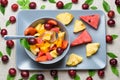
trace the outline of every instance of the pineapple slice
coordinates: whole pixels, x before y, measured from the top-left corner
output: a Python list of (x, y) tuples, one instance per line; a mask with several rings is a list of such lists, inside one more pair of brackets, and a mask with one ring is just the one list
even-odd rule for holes
[(86, 29), (86, 27), (82, 21), (76, 20), (74, 26), (74, 33), (76, 33), (85, 29)]
[(57, 19), (65, 25), (68, 25), (72, 20), (74, 16), (71, 14), (67, 12), (63, 12), (65, 13), (61, 13), (56, 16)]
[(56, 50), (54, 50), (50, 52), (50, 55), (54, 58), (55, 58), (59, 55), (58, 54)]
[(71, 53), (66, 63), (66, 65), (71, 66), (75, 66), (82, 62), (83, 58), (82, 57), (77, 55), (78, 54), (72, 53)]
[(90, 43), (86, 45), (86, 56), (89, 57), (96, 53), (98, 51), (100, 44), (101, 43)]
[(59, 32), (58, 34), (58, 38), (64, 40), (65, 34), (65, 32)]
[(53, 32), (51, 31), (46, 31), (43, 36), (43, 40), (47, 40), (47, 41), (51, 40), (51, 38), (53, 34)]
[(35, 45), (30, 45), (30, 49), (33, 54), (36, 55), (37, 55), (38, 51), (39, 53), (39, 48)]

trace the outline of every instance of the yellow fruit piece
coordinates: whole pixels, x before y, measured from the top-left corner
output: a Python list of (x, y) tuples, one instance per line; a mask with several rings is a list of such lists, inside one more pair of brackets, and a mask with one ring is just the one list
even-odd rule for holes
[(41, 51), (46, 53), (47, 52), (50, 50), (48, 48), (50, 47), (50, 43), (46, 42), (42, 45), (44, 46), (40, 46)]
[(65, 25), (68, 25), (72, 20), (74, 16), (71, 14), (67, 12), (63, 12), (65, 13), (61, 13), (56, 16), (57, 19)]
[(56, 50), (54, 50), (50, 52), (50, 55), (54, 58), (55, 58), (59, 55), (58, 54)]
[(74, 32), (76, 33), (85, 29), (86, 29), (86, 28), (85, 24), (81, 21), (80, 20), (76, 20), (74, 26)]
[(35, 28), (37, 31), (38, 32), (39, 32), (42, 26), (42, 24), (38, 24)]
[(40, 35), (41, 34), (37, 33), (33, 36), (38, 36), (39, 38)]
[(30, 45), (30, 49), (33, 54), (36, 55), (37, 55), (38, 51), (39, 53), (39, 48), (35, 45)]
[(86, 56), (89, 57), (96, 53), (98, 51), (100, 44), (101, 43), (88, 43), (86, 46)]
[(56, 39), (57, 41), (56, 34), (54, 31), (53, 34), (52, 34), (50, 42), (54, 42)]
[(78, 54), (72, 53), (71, 53), (66, 63), (66, 65), (71, 66), (75, 66), (82, 62), (83, 58), (82, 57), (77, 55)]
[(65, 32), (59, 32), (58, 34), (58, 38), (64, 40), (65, 34)]
[(46, 31), (44, 34), (42, 39), (45, 40), (49, 41), (50, 39), (51, 41), (51, 37), (53, 33), (52, 31)]

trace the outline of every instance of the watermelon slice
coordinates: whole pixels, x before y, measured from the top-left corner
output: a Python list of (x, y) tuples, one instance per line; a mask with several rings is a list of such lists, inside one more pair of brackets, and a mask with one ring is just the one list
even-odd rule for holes
[(90, 15), (80, 16), (80, 20), (81, 19), (88, 24), (95, 29), (99, 29), (98, 28), (100, 17), (100, 15), (98, 14), (93, 14), (95, 15)]
[(87, 31), (88, 30), (84, 30), (73, 42), (72, 40), (71, 47), (74, 46), (75, 46), (88, 43), (93, 41), (92, 40), (92, 39), (90, 35)]

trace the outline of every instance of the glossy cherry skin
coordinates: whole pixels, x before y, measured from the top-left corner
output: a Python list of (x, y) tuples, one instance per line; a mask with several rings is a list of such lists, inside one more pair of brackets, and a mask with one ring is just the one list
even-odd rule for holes
[(88, 9), (89, 9), (89, 5), (85, 3), (83, 4), (82, 5), (82, 9), (85, 9), (83, 10)]
[(15, 76), (16, 74), (16, 69), (14, 68), (10, 68), (9, 71), (8, 71), (11, 76)]
[(1, 59), (1, 61), (4, 63), (6, 63), (10, 60), (9, 59), (7, 55), (3, 55)]
[(15, 16), (10, 16), (9, 19), (10, 23), (12, 23), (12, 24), (16, 22), (16, 20)]
[(114, 18), (115, 14), (116, 13), (112, 10), (110, 10), (107, 15), (108, 15), (109, 18)]
[(31, 9), (36, 9), (36, 3), (34, 2), (30, 2), (29, 7)]
[(111, 35), (106, 35), (106, 42), (108, 43), (112, 43), (113, 39)]
[(1, 4), (4, 8), (5, 7), (8, 5), (8, 0), (1, 0)]
[(74, 78), (76, 75), (76, 70), (68, 70), (68, 73), (71, 78)]
[(107, 24), (111, 27), (115, 26), (115, 21), (113, 19), (109, 19), (107, 22)]
[(93, 78), (89, 76), (89, 77), (86, 78), (86, 80), (93, 80)]
[(46, 23), (45, 22), (44, 27), (46, 30), (50, 30), (53, 26), (52, 24)]
[(65, 51), (60, 47), (59, 46), (56, 50), (58, 54), (59, 55), (60, 55)]
[(26, 78), (25, 79), (29, 78), (29, 71), (25, 70), (22, 70), (21, 73), (22, 78)]
[(37, 74), (37, 80), (44, 80), (44, 75), (43, 74), (39, 74), (38, 76)]
[(98, 70), (98, 76), (102, 78), (104, 77), (104, 70)]
[(7, 36), (7, 32), (8, 33), (6, 29), (1, 29), (1, 35), (3, 38), (6, 34)]
[(74, 4), (78, 3), (78, 0), (72, 0), (72, 3), (76, 3)]
[(59, 9), (63, 9), (64, 5), (65, 4), (61, 1), (59, 1), (56, 3), (56, 7)]
[(111, 66), (116, 66), (117, 64), (117, 59), (110, 59), (110, 61), (109, 62)]
[(29, 37), (28, 42), (30, 45), (35, 45), (37, 42), (35, 38), (30, 38)]
[(58, 71), (56, 70), (52, 70), (51, 69), (50, 74), (52, 77), (57, 77), (58, 75)]
[(12, 48), (14, 47), (14, 43), (13, 40), (7, 40), (6, 43), (7, 47)]
[(18, 9), (18, 4), (13, 4), (12, 3), (11, 8), (13, 11), (17, 11)]
[(115, 0), (115, 4), (118, 6), (120, 6), (120, 0)]

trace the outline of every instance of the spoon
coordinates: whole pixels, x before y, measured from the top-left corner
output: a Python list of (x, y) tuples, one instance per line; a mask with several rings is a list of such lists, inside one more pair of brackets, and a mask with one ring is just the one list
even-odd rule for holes
[(30, 36), (18, 35), (5, 35), (4, 38), (6, 40), (18, 39), (29, 38), (35, 38), (35, 36)]

